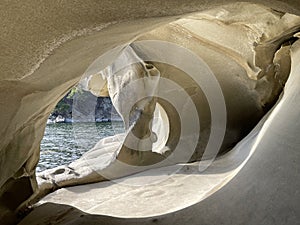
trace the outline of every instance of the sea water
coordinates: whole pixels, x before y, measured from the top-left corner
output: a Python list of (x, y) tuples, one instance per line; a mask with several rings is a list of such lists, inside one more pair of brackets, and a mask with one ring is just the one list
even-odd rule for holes
[(44, 135), (43, 139), (40, 146), (40, 159), (36, 169), (37, 172), (56, 167), (60, 165), (67, 165), (77, 159), (81, 157), (83, 153), (87, 152), (89, 150), (100, 140), (105, 137), (112, 136), (116, 134), (124, 132), (123, 122), (102, 122), (100, 123), (63, 123), (47, 124)]

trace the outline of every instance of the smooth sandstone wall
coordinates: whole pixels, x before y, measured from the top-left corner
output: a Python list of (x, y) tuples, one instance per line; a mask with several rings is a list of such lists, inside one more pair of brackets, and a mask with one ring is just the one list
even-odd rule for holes
[[(0, 182), (0, 217), (4, 216), (5, 221), (9, 221), (10, 213), (17, 209), (33, 192), (37, 188), (34, 169), (39, 157), (39, 143), (42, 138), (46, 120), (50, 112), (57, 102), (73, 85), (77, 83), (89, 64), (102, 53), (121, 43), (126, 43), (138, 35), (150, 30), (154, 27), (175, 20), (180, 15), (213, 7), (213, 6), (231, 2), (232, 1), (197, 1), (193, 0), (185, 1), (137, 1), (75, 1), (70, 2), (54, 1), (4, 1), (0, 2), (1, 49), (0, 56), (1, 71), (0, 76), (0, 169), (1, 173)], [(288, 1), (251, 1), (271, 6), (275, 9), (299, 14), (300, 7), (298, 0)]]
[(298, 224), (300, 211), (299, 204), (299, 162), (300, 158), (299, 149), (299, 134), (300, 124), (296, 121), (299, 117), (299, 79), (300, 68), (299, 64), (300, 54), (300, 41), (297, 41), (293, 46), (291, 53), (292, 59), (292, 70), (283, 95), (274, 108), (240, 144), (238, 148), (249, 148), (251, 155), (238, 174), (224, 187), (199, 203), (178, 211), (154, 217), (138, 218), (118, 218), (100, 215), (95, 215), (87, 214), (77, 209), (70, 206), (50, 203), (44, 204), (38, 207), (23, 220), (19, 225), (36, 225), (47, 224), (54, 222), (59, 225), (68, 224), (78, 225), (85, 224), (135, 225), (140, 224), (181, 224), (224, 224), (228, 225), (235, 224), (239, 225), (250, 224), (278, 225), (287, 224)]

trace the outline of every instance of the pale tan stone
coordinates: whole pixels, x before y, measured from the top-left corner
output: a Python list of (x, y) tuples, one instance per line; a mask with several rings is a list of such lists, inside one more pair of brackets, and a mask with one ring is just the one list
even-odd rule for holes
[[(11, 223), (13, 212), (38, 189), (35, 176), (35, 169), (39, 156), (39, 143), (42, 137), (48, 115), (59, 100), (68, 90), (79, 81), (81, 76), (96, 57), (117, 45), (128, 43), (138, 36), (174, 20), (184, 14), (210, 8), (224, 4), (224, 1), (165, 1), (138, 1), (100, 1), (76, 1), (72, 3), (61, 1), (44, 1), (38, 2), (29, 0), (25, 2), (15, 1), (2, 1), (0, 9), (1, 42), (0, 108), (1, 106), (0, 129), (1, 140), (0, 145), (0, 213), (1, 223)], [(298, 176), (298, 141), (298, 90), (297, 81), (299, 55), (297, 50), (299, 46), (295, 45), (293, 49), (292, 72), (283, 98), (274, 110), (271, 117), (261, 131), (256, 144), (257, 151), (233, 181), (208, 200), (201, 202), (201, 208), (194, 207), (174, 215), (168, 215), (158, 223), (185, 223), (184, 219), (195, 218), (198, 214), (205, 223), (214, 223), (222, 218), (225, 225), (237, 220), (237, 224), (243, 224), (244, 219), (255, 224), (264, 223), (267, 216), (277, 218), (278, 223), (293, 223), (297, 218), (299, 205), (297, 204)], [(261, 41), (267, 41), (258, 49), (261, 56), (254, 60), (246, 47), (246, 54), (239, 58), (234, 48), (227, 52), (230, 57), (248, 72), (256, 66), (262, 67), (263, 72), (268, 72), (268, 65), (274, 61), (275, 65), (282, 63), (282, 68), (287, 68), (286, 62), (287, 46), (276, 53), (278, 46), (267, 48), (274, 35), (282, 36), (289, 30), (279, 22)], [(276, 9), (275, 13), (288, 25), (292, 25), (294, 17), (281, 12), (299, 13), (299, 4), (298, 0), (278, 1), (257, 1), (253, 1)], [(272, 76), (268, 76), (257, 83), (256, 90), (259, 94), (265, 96), (260, 100), (262, 105), (269, 103), (270, 95), (264, 92), (267, 85), (273, 91)], [(251, 200), (254, 204), (245, 209), (243, 218), (236, 217), (234, 212), (237, 208), (241, 210), (242, 201)], [(279, 197), (285, 196), (290, 205), (290, 211), (285, 211)], [(258, 195), (243, 192), (243, 187), (249, 187), (258, 191)], [(283, 73), (277, 83), (282, 83), (282, 78), (287, 77), (286, 69), (283, 69)], [(230, 213), (223, 216), (224, 209), (218, 208), (225, 205)], [(257, 208), (260, 210), (255, 218), (250, 217)], [(127, 221), (111, 219), (111, 224)], [(209, 206), (213, 206), (215, 211), (208, 213)], [(112, 58), (102, 65), (107, 65), (113, 61)], [(288, 33), (289, 37), (300, 27)], [(46, 186), (51, 187), (52, 183), (45, 182)], [(275, 72), (278, 76), (278, 67), (274, 67)], [(193, 220), (189, 222), (197, 224), (198, 220)], [(256, 78), (256, 72), (249, 77)], [(129, 220), (129, 224), (138, 223)], [(155, 222), (150, 219), (145, 223)], [(281, 191), (274, 194), (275, 189)], [(271, 199), (274, 203), (269, 207)], [(289, 216), (285, 221), (284, 215)], [(251, 15), (245, 19), (253, 18)], [(277, 31), (282, 26), (283, 30)], [(265, 180), (269, 185), (264, 185)], [(210, 43), (204, 43), (211, 47)]]

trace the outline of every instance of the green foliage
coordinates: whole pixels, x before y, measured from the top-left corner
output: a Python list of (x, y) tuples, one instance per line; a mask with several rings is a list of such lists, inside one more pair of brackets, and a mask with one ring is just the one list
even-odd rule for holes
[(64, 116), (69, 114), (71, 110), (71, 105), (63, 101), (63, 98), (56, 106), (52, 114), (63, 115), (64, 115)]
[(76, 86), (72, 88), (67, 95), (68, 100), (69, 99), (72, 99), (75, 94), (81, 94), (84, 92)]
[(91, 94), (88, 92), (84, 91), (76, 86), (75, 86), (60, 100), (51, 114), (55, 116), (61, 115), (64, 117), (68, 117), (70, 116), (72, 112), (72, 108), (73, 100), (75, 97), (76, 94), (76, 100), (79, 104), (79, 106), (81, 102), (83, 106), (84, 105), (83, 103), (88, 100), (88, 98)]

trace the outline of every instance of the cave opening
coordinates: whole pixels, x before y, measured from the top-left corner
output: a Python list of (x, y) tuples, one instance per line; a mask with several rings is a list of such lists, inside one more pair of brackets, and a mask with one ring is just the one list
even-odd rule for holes
[[(105, 0), (99, 4), (95, 1), (84, 1), (73, 4), (59, 1), (47, 2), (8, 3), (3, 5), (1, 42), (4, 47), (1, 52), (2, 71), (0, 87), (1, 121), (0, 168), (0, 222), (4, 224), (32, 225), (37, 224), (103, 224), (183, 224), (187, 221), (192, 224), (230, 224), (234, 221), (243, 224), (297, 224), (299, 217), (295, 213), (299, 207), (299, 198), (296, 194), (299, 189), (299, 105), (300, 100), (299, 87), (300, 32), (299, 6), (297, 0), (253, 0), (246, 2), (235, 1), (227, 5), (222, 1), (166, 1), (162, 4), (154, 0), (149, 4), (138, 4), (134, 1), (124, 1), (114, 2)], [(71, 164), (58, 166), (45, 172), (43, 165), (36, 168), (40, 154), (40, 144), (49, 114), (60, 97), (75, 84), (94, 59), (118, 45), (120, 50), (133, 50), (141, 59), (142, 75), (150, 77), (149, 82), (140, 83), (149, 91), (156, 85), (156, 75), (173, 81), (185, 91), (174, 91), (168, 83), (158, 86), (173, 101), (179, 100), (181, 107), (176, 107), (164, 98), (151, 98), (153, 93), (137, 102), (134, 116), (142, 115), (136, 126), (131, 127), (130, 119), (125, 123), (141, 140), (129, 135), (121, 148), (115, 143), (124, 140), (124, 136), (103, 138), (83, 159), (71, 162), (75, 155), (69, 154)], [(99, 133), (97, 124), (109, 123), (100, 118), (81, 123), (82, 116), (91, 119), (95, 113), (96, 101), (85, 108), (84, 101), (78, 105), (84, 114), (70, 112), (64, 104), (57, 106), (68, 110), (66, 115), (55, 114), (49, 118), (49, 127), (70, 126), (83, 135), (73, 135), (73, 140), (83, 143), (87, 132), (83, 132), (82, 126), (93, 124), (94, 134)], [(197, 86), (197, 79), (190, 79), (186, 67), (216, 76), (225, 102), (211, 85)], [(88, 89), (95, 96), (107, 96), (106, 82), (119, 83), (115, 76), (107, 77), (93, 76)], [(162, 107), (158, 111), (168, 129), (164, 138), (151, 129), (151, 124), (161, 124), (151, 118), (155, 111), (154, 107)], [(141, 92), (128, 96), (116, 92), (111, 97), (119, 110)], [(204, 61), (213, 73), (199, 67), (194, 59), (183, 57), (183, 48), (189, 50)], [(148, 59), (149, 53), (163, 56), (181, 66), (175, 67), (165, 62)], [(115, 61), (116, 53), (103, 60), (96, 73)], [(203, 157), (203, 149), (210, 144), (223, 152), (216, 156), (214, 150)], [(211, 129), (224, 138), (221, 147), (216, 145), (218, 135), (209, 140)], [(190, 161), (181, 158), (190, 158), (183, 153), (190, 149), (197, 150)], [(145, 44), (138, 44), (148, 40), (160, 42), (158, 48)], [(226, 125), (224, 130), (224, 117), (219, 116), (226, 105)], [(158, 151), (142, 151), (155, 143)], [(179, 130), (184, 126), (188, 127), (184, 136), (173, 130)], [(175, 154), (170, 154), (178, 145), (180, 150)], [(68, 139), (61, 135), (59, 144)], [(128, 72), (124, 84), (133, 73)], [(167, 41), (170, 49), (164, 48)]]
[[(44, 136), (41, 142), (40, 149), (40, 159), (36, 169), (37, 172), (41, 172), (45, 170), (54, 168), (63, 165), (67, 165), (79, 158), (86, 152), (94, 147), (97, 142), (103, 138), (115, 135), (124, 132), (124, 126), (120, 117), (113, 106), (109, 97), (96, 97), (89, 92), (84, 90), (78, 85), (76, 85), (59, 101), (49, 116), (45, 130)], [(78, 115), (79, 110), (83, 116), (79, 117), (73, 118), (72, 114), (74, 113)]]
[[(41, 183), (51, 181), (55, 185), (52, 190), (70, 186), (71, 194), (64, 190), (60, 191), (66, 196), (62, 202), (56, 195), (48, 195), (42, 202), (67, 203), (90, 213), (103, 214), (124, 217), (128, 216), (137, 217), (160, 215), (162, 210), (165, 214), (176, 209), (168, 209), (170, 202), (174, 201), (170, 192), (163, 193), (159, 190), (162, 185), (172, 186), (172, 179), (190, 179), (200, 187), (198, 198), (185, 200), (186, 189), (177, 187), (173, 191), (174, 196), (181, 192), (183, 197), (177, 199), (177, 203), (186, 202), (181, 207), (183, 208), (200, 201), (224, 186), (238, 171), (251, 154), (251, 147), (241, 147), (255, 136), (282, 93), (290, 72), (290, 48), (297, 39), (294, 35), (299, 26), (292, 23), (289, 28), (285, 23), (280, 27), (273, 22), (279, 20), (284, 16), (273, 15), (266, 9), (258, 9), (258, 25), (262, 21), (268, 25), (261, 28), (255, 23), (251, 25), (250, 14), (240, 18), (235, 8), (225, 7), (225, 11), (217, 12), (213, 10), (206, 14), (197, 14), (161, 27), (142, 35), (122, 49), (121, 56), (105, 69), (92, 67), (102, 63), (97, 59), (83, 76), (81, 83), (94, 99), (100, 96), (110, 94), (118, 112), (122, 116), (132, 113), (126, 107), (134, 108), (135, 123), (124, 120), (125, 129), (130, 129), (142, 137), (138, 141), (129, 135), (122, 139), (122, 147), (114, 145), (114, 140), (98, 142), (96, 151), (90, 151), (86, 158), (63, 168), (59, 167), (48, 174), (40, 175)], [(146, 58), (154, 52), (159, 56), (163, 55), (165, 39), (172, 43), (194, 52), (208, 65), (209, 70), (197, 67), (193, 59), (182, 57), (184, 50), (174, 47), (173, 52), (167, 53), (173, 63)], [(226, 123), (224, 138), (217, 151), (205, 155), (205, 148), (211, 143), (209, 137), (212, 128), (221, 130), (224, 117), (214, 117), (213, 111), (226, 107)], [(139, 195), (138, 205), (131, 210), (121, 210), (120, 201), (108, 200), (110, 188), (132, 192), (131, 199)], [(168, 131), (164, 138), (163, 144), (157, 141), (159, 135), (164, 132), (153, 132), (151, 116), (158, 107), (166, 119)], [(72, 114), (73, 122), (93, 117), (90, 113), (97, 103), (80, 100), (72, 104), (80, 108), (79, 113), (75, 109), (76, 115)], [(220, 86), (216, 89), (211, 86), (201, 86), (195, 77), (188, 73), (190, 68), (197, 68), (202, 74), (214, 75)], [(85, 184), (97, 194), (103, 197), (94, 198), (95, 204), (82, 204), (74, 199), (78, 192), (84, 192), (79, 200), (90, 198), (78, 184)], [(143, 80), (139, 86), (127, 87), (136, 77)], [(220, 99), (211, 97), (207, 92), (216, 94), (219, 87), (224, 103)], [(156, 84), (156, 77), (162, 80), (166, 78), (174, 83)], [(159, 42), (159, 51), (149, 44), (148, 40)], [(162, 182), (156, 187), (151, 186), (153, 177)], [(154, 98), (156, 88), (164, 93), (162, 97)], [(166, 100), (175, 100), (180, 102), (179, 109)], [(97, 150), (105, 149), (109, 143), (111, 148), (106, 155)], [(137, 167), (133, 169), (118, 164), (114, 160)], [(161, 207), (154, 203), (163, 196), (165, 198)], [(145, 185), (140, 193), (132, 184)], [(158, 151), (145, 148), (157, 143)], [(184, 125), (189, 128), (185, 136), (181, 136)], [(121, 199), (121, 204), (128, 204), (125, 194)], [(135, 62), (122, 68), (122, 64), (131, 60)], [(174, 155), (171, 151), (179, 147), (180, 151)], [(202, 122), (200, 130), (197, 123), (198, 120)], [(131, 187), (119, 186), (115, 184), (125, 184)], [(250, 5), (251, 10), (256, 10), (256, 6)], [(201, 25), (208, 32), (202, 32)], [(217, 107), (212, 109), (212, 101)], [(142, 208), (143, 212), (138, 210), (138, 206)], [(219, 38), (222, 33), (227, 35)], [(121, 70), (115, 69), (121, 65)], [(193, 109), (195, 114), (189, 114)], [(196, 144), (190, 148), (196, 139)], [(186, 187), (181, 182), (179, 186)], [(148, 207), (152, 204), (158, 207)], [(276, 28), (281, 32), (275, 33)], [(120, 150), (115, 156), (116, 149)], [(204, 169), (200, 171), (201, 164)], [(143, 95), (145, 90), (147, 96)], [(189, 150), (193, 151), (191, 156)]]

